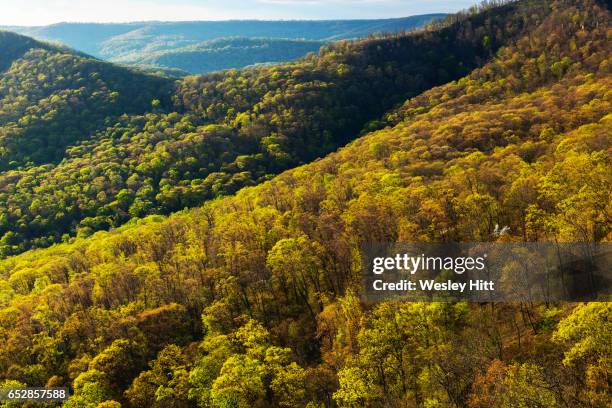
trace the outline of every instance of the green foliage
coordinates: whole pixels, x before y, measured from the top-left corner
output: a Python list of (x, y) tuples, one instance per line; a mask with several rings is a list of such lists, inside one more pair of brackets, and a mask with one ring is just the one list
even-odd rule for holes
[[(0, 382), (0, 389), (5, 390), (25, 388), (27, 385), (21, 382), (14, 380), (4, 380)], [(0, 407), (5, 408), (17, 408), (21, 406), (21, 402), (15, 401), (0, 401)]]
[[(387, 110), (428, 88), (461, 77), (493, 56), (497, 49), (523, 33), (525, 21), (537, 18), (537, 14), (525, 14), (518, 9), (513, 13), (491, 14), (421, 32), (330, 44), (317, 56), (311, 55), (295, 63), (186, 78), (173, 90), (172, 80), (133, 72), (65, 51), (41, 49), (36, 44), (0, 75), (0, 249), (0, 258), (34, 247), (45, 247), (65, 239), (66, 235), (85, 237), (95, 232), (119, 226), (133, 218), (174, 212), (270, 179), (275, 174), (331, 152), (359, 135), (362, 129), (380, 128), (383, 122), (376, 122)], [(483, 49), (481, 39), (488, 34), (491, 44)], [(544, 13), (546, 7), (533, 11)]]
[[(89, 195), (76, 192), (70, 206), (56, 199), (63, 214), (87, 201), (94, 209), (81, 219), (81, 235), (49, 248), (30, 251), (0, 261), (0, 378), (33, 386), (64, 383), (76, 391), (66, 406), (96, 406), (101, 403), (128, 406), (339, 406), (602, 407), (610, 406), (610, 308), (605, 302), (585, 305), (384, 303), (361, 305), (361, 243), (369, 241), (497, 241), (608, 242), (610, 238), (612, 103), (610, 92), (609, 11), (588, 0), (554, 3), (550, 14), (537, 12), (542, 2), (519, 2), (501, 7), (499, 21), (524, 17), (526, 34), (500, 49), (493, 60), (459, 80), (428, 90), (389, 113), (385, 125), (322, 159), (285, 172), (260, 184), (169, 217), (150, 215), (109, 231), (93, 231), (115, 223), (114, 218), (146, 215), (162, 201), (167, 208), (181, 208), (183, 198), (176, 190), (193, 170), (188, 159), (220, 147), (206, 158), (220, 164), (197, 175), (219, 191), (238, 187), (262, 156), (313, 158), (298, 148), (301, 132), (313, 132), (313, 155), (325, 134), (305, 119), (335, 93), (316, 92), (309, 110), (290, 109), (311, 89), (295, 79), (323, 73), (339, 81), (368, 78), (355, 49), (375, 54), (378, 46), (414, 41), (418, 36), (332, 46), (323, 56), (280, 67), (190, 79), (180, 85), (184, 112), (128, 115), (99, 135), (112, 134), (69, 149), (77, 161), (81, 150), (105, 140), (99, 156), (83, 154), (78, 170), (62, 173), (62, 165), (38, 172), (78, 181), (77, 186), (103, 185)], [(122, 168), (109, 158), (108, 171), (95, 173), (105, 158), (153, 153), (158, 145), (160, 150)], [(2, 234), (3, 253), (18, 250), (29, 223), (22, 230)], [(496, 7), (454, 22), (494, 20)], [(35, 213), (45, 206), (42, 192), (26, 204)], [(573, 62), (558, 75), (549, 67), (567, 57)], [(275, 171), (265, 168), (259, 183), (283, 167), (274, 161)], [(1, 225), (21, 225), (2, 212)], [(225, 159), (233, 137), (242, 142)], [(496, 234), (495, 224), (509, 228), (505, 234)], [(276, 92), (263, 85), (278, 80)], [(370, 66), (383, 57), (367, 57)], [(98, 215), (95, 200), (104, 202)], [(227, 158), (236, 169), (226, 170)]]
[(564, 363), (568, 365), (576, 363), (579, 360), (588, 360), (594, 356), (610, 356), (612, 353), (612, 333), (609, 318), (612, 312), (612, 306), (607, 303), (592, 303), (580, 305), (573, 311), (571, 315), (561, 321), (553, 338), (560, 342), (569, 343), (570, 347), (565, 356)]
[(510, 408), (545, 407), (552, 407), (557, 406), (555, 395), (548, 389), (549, 387), (544, 379), (541, 368), (530, 364), (516, 364), (509, 367), (506, 377), (503, 383), (505, 389), (502, 406)]
[(21, 167), (60, 161), (64, 156), (66, 148), (91, 137), (94, 132), (105, 128), (113, 118), (126, 113), (140, 113), (145, 111), (154, 97), (161, 98), (168, 102), (171, 81), (140, 74), (89, 58), (35, 43), (30, 39), (0, 38), (0, 48), (13, 47), (16, 42), (28, 47), (27, 51), (15, 58), (7, 69), (0, 73), (0, 172)]
[(355, 367), (344, 368), (338, 373), (340, 388), (338, 391), (334, 393), (334, 398), (339, 407), (354, 407), (363, 406), (366, 400), (375, 397), (373, 388), (362, 370)]
[(247, 408), (253, 406), (255, 402), (264, 396), (265, 392), (262, 378), (264, 373), (264, 367), (260, 362), (245, 355), (233, 356), (226, 360), (222, 367), (219, 375), (212, 384), (211, 393), (211, 405), (216, 407), (225, 408), (235, 407), (238, 408)]
[(186, 407), (190, 406), (187, 398), (189, 390), (189, 376), (187, 359), (180, 347), (173, 345), (169, 345), (160, 352), (155, 360), (150, 364), (151, 370), (141, 372), (139, 376), (135, 379), (125, 393), (131, 406), (141, 407)]

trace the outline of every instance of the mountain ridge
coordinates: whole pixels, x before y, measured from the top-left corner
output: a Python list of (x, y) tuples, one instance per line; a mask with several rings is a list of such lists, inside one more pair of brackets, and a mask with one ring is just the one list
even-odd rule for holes
[[(374, 20), (285, 20), (281, 21), (265, 20), (197, 21), (179, 22), (90, 23), (60, 23), (49, 26), (35, 27), (10, 27), (20, 33), (48, 41), (56, 41), (96, 57), (115, 62), (137, 64), (139, 59), (145, 58), (153, 51), (173, 50), (220, 38), (239, 37), (258, 37), (315, 40), (328, 42), (333, 40), (366, 37), (374, 32), (408, 30), (421, 27), (435, 19), (444, 17), (446, 14), (428, 14), (401, 18)], [(280, 62), (293, 59), (294, 53), (289, 53)], [(282, 56), (282, 46), (276, 50)], [(264, 59), (255, 62), (271, 62)]]

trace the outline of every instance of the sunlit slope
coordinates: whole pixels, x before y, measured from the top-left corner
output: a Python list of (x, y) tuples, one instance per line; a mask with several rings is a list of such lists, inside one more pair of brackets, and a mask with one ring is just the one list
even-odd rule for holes
[(426, 31), (351, 42), (338, 42), (325, 47), (322, 52), (294, 63), (185, 78), (174, 88), (171, 80), (138, 74), (92, 59), (68, 53), (33, 50), (0, 77), (6, 96), (0, 106), (9, 118), (0, 129), (0, 140), (4, 147), (0, 188), (0, 257), (122, 225), (134, 217), (171, 213), (270, 179), (282, 171), (321, 157), (368, 131), (382, 127), (384, 113), (422, 91), (460, 77), (491, 59), (499, 48), (534, 27), (550, 11), (546, 2), (523, 2), (456, 17)]

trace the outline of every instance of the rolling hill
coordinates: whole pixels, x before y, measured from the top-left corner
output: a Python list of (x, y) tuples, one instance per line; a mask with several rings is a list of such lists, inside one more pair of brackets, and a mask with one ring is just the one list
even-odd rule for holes
[[(256, 63), (283, 62), (303, 56), (312, 51), (317, 51), (316, 43), (301, 42), (296, 40), (319, 41), (323, 43), (343, 39), (362, 38), (374, 33), (391, 32), (420, 28), (435, 19), (443, 18), (445, 14), (431, 14), (403, 18), (380, 20), (286, 21), (233, 21), (153, 22), (113, 24), (62, 23), (41, 27), (6, 27), (6, 29), (46, 41), (58, 42), (96, 57), (115, 62), (137, 64), (150, 59), (152, 54), (164, 52), (165, 57), (151, 62), (177, 65), (162, 65), (171, 68), (189, 67), (188, 71), (192, 73), (202, 73), (227, 67), (239, 68)], [(252, 45), (248, 55), (244, 50), (244, 40), (231, 40), (236, 38), (266, 39), (266, 52)], [(217, 40), (228, 45), (223, 52), (211, 52), (211, 48), (219, 49)], [(194, 48), (201, 52), (194, 53)]]
[(0, 74), (0, 95), (6, 95), (1, 106), (7, 117), (0, 125), (0, 145), (3, 149), (0, 164), (0, 254), (4, 256), (28, 249), (118, 226), (135, 217), (170, 213), (263, 181), (280, 172), (329, 153), (358, 136), (361, 131), (380, 128), (384, 113), (408, 98), (434, 86), (460, 77), (489, 60), (500, 46), (521, 34), (529, 20), (509, 5), (495, 13), (486, 12), (448, 23), (435, 30), (353, 42), (338, 42), (325, 47), (319, 55), (312, 55), (295, 63), (192, 77), (177, 82), (138, 73), (64, 50), (44, 51), (36, 44), (21, 58), (15, 59), (8, 70)]
[(168, 104), (173, 81), (137, 72), (93, 59), (84, 55), (8, 32), (0, 32), (0, 54), (3, 58), (0, 64), (0, 142), (0, 172), (19, 166), (55, 162), (63, 159), (65, 148), (89, 137), (93, 133), (106, 127), (109, 119), (127, 113), (142, 113), (151, 109), (151, 100), (156, 99)]
[(317, 53), (323, 45), (328, 43), (324, 41), (269, 38), (243, 37), (245, 38), (221, 38), (174, 49), (146, 53), (139, 52), (118, 57), (114, 61), (119, 63), (134, 64), (157, 67), (172, 67), (193, 74), (248, 67), (252, 65), (276, 63), (298, 59), (310, 53)]

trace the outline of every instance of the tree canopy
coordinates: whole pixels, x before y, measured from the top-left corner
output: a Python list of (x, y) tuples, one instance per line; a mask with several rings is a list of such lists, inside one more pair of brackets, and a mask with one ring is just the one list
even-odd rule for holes
[[(362, 242), (459, 242), (496, 241), (609, 242), (612, 237), (611, 106), (610, 9), (594, 0), (565, 0), (547, 2), (524, 1), (472, 11), (431, 32), (331, 46), (324, 54), (294, 64), (192, 78), (181, 83), (173, 101), (182, 113), (157, 112), (123, 116), (92, 141), (69, 148), (73, 156), (39, 174), (63, 174), (61, 168), (80, 159), (78, 188), (85, 188), (87, 177), (118, 187), (107, 212), (87, 220), (88, 231), (47, 248), (32, 250), (0, 260), (0, 386), (69, 386), (73, 392), (67, 407), (388, 407), (610, 407), (610, 304), (499, 303), (495, 304), (385, 302), (370, 306), (360, 302)], [(329, 123), (337, 144), (344, 136), (331, 119), (305, 120), (319, 106), (344, 107), (347, 88), (338, 91), (339, 105), (324, 91), (310, 95), (296, 78), (322, 79), (333, 66), (334, 78), (371, 78), (367, 54), (447, 33), (482, 33), (478, 46), (497, 43), (479, 24), (497, 19), (518, 36), (496, 51), (489, 61), (458, 79), (407, 98), (401, 105), (379, 103), (371, 112), (381, 112), (377, 125), (365, 126), (363, 117), (353, 125), (364, 132), (360, 137), (321, 159), (284, 171), (281, 165), (234, 193), (221, 176), (215, 183), (226, 197), (202, 196), (203, 205), (165, 217), (148, 210), (132, 214), (130, 222), (108, 231), (118, 213), (131, 211), (137, 197), (173, 198), (165, 194), (182, 187), (188, 167), (164, 167), (190, 157), (192, 148), (214, 163), (229, 163), (227, 146), (243, 149), (250, 139), (257, 149), (267, 148), (271, 129), (287, 138), (275, 151), (287, 154), (287, 167), (323, 154), (324, 129), (315, 133), (316, 124)], [(120, 158), (154, 154), (132, 164), (136, 194), (121, 185), (125, 172), (109, 158), (110, 174), (89, 176), (107, 149)], [(231, 159), (237, 170), (210, 170), (210, 174), (226, 172), (233, 178), (258, 159), (247, 149)], [(0, 242), (5, 251), (20, 251), (23, 231), (10, 232)], [(383, 84), (405, 71), (388, 62), (391, 75), (375, 75)], [(141, 173), (152, 180), (143, 188)], [(268, 81), (278, 81), (277, 88), (267, 88)], [(358, 99), (352, 109), (362, 109)]]

